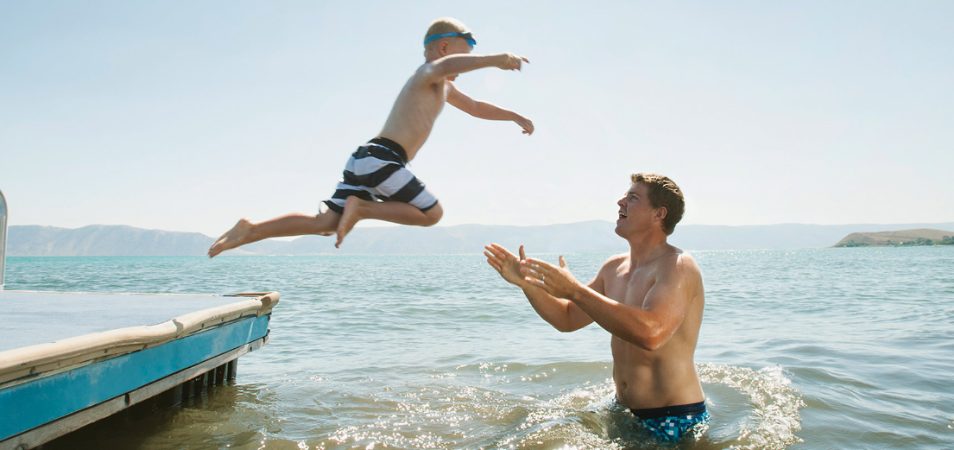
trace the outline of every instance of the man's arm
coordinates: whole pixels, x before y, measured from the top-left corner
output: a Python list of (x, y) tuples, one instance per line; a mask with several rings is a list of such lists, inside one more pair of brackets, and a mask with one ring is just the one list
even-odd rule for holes
[(496, 67), (506, 70), (520, 70), (523, 62), (529, 62), (528, 58), (508, 53), (492, 55), (453, 54), (433, 61), (422, 66), (423, 74), (426, 81), (434, 83), (451, 76), (487, 67)]
[[(572, 332), (588, 325), (594, 321), (581, 309), (569, 300), (552, 296), (544, 289), (526, 282), (520, 272), (520, 261), (526, 259), (523, 246), (519, 248), (520, 259), (505, 248), (497, 244), (492, 244), (485, 247), (485, 255), (489, 264), (507, 281), (522, 289), (525, 295), (538, 315), (558, 330), (562, 332)], [(599, 292), (603, 291), (602, 276), (598, 275), (590, 284), (589, 288)]]
[(522, 271), (528, 283), (544, 289), (551, 295), (568, 299), (606, 330), (618, 337), (650, 351), (658, 349), (668, 341), (683, 322), (693, 297), (689, 287), (689, 277), (693, 276), (694, 265), (684, 263), (678, 255), (671, 266), (662, 270), (655, 283), (646, 294), (641, 306), (631, 306), (612, 299), (577, 281), (566, 267), (565, 260), (560, 256), (560, 268), (540, 260), (530, 259), (524, 261)]
[(475, 117), (488, 120), (508, 120), (516, 123), (523, 128), (523, 133), (529, 135), (533, 133), (534, 127), (531, 120), (517, 113), (486, 102), (475, 100), (457, 89), (453, 83), (448, 82), (449, 90), (447, 98), (447, 102), (459, 109)]

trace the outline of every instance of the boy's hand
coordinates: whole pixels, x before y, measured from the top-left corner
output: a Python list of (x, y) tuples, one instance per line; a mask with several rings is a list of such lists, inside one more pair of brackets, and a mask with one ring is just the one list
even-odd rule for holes
[(523, 129), (522, 133), (528, 135), (532, 135), (534, 131), (534, 126), (533, 122), (529, 119), (519, 115), (518, 115), (512, 120), (517, 124)]
[(521, 70), (522, 64), (524, 62), (529, 63), (529, 60), (525, 57), (517, 55), (510, 53), (505, 53), (500, 55), (502, 61), (496, 66), (503, 70)]

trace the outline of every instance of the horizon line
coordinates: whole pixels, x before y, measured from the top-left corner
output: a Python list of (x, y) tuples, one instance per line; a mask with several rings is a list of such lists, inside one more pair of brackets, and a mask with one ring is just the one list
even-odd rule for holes
[[(677, 227), (727, 227), (731, 228), (785, 226), (897, 226), (920, 225), (954, 225), (954, 219), (947, 221), (888, 223), (871, 222), (837, 223), (832, 224), (814, 223), (788, 222), (760, 224), (741, 224), (733, 225), (727, 224), (695, 223), (679, 224)], [(469, 223), (450, 225), (437, 225), (428, 228), (448, 228), (474, 226), (526, 228), (571, 225), (598, 222), (613, 224), (612, 220), (596, 219), (571, 222), (562, 222), (546, 224), (536, 224), (530, 225), (510, 224)], [(76, 227), (69, 227), (54, 225), (26, 224), (8, 224), (9, 227), (32, 227), (53, 228), (67, 230), (76, 230), (89, 227), (126, 227), (150, 231), (156, 231), (205, 234), (199, 231), (188, 231), (153, 228), (124, 224), (111, 224), (97, 223), (84, 225)], [(401, 228), (409, 226), (394, 224), (384, 224), (380, 225), (365, 226), (364, 228)]]

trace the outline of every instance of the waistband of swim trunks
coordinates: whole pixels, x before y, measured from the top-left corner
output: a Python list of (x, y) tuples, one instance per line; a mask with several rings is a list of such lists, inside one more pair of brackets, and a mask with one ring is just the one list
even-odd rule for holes
[(407, 153), (406, 152), (401, 145), (394, 141), (384, 137), (376, 137), (367, 142), (370, 144), (373, 144), (385, 147), (394, 152), (399, 156), (404, 164), (408, 163)]
[(640, 419), (649, 419), (668, 416), (697, 415), (706, 412), (705, 401), (696, 403), (655, 408), (641, 409), (631, 409), (631, 412)]

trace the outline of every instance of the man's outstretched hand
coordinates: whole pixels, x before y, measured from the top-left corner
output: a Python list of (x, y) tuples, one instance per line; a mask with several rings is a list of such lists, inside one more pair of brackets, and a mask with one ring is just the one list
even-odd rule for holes
[(519, 248), (519, 258), (501, 245), (494, 243), (485, 246), (484, 256), (485, 254), (488, 264), (492, 267), (508, 282), (522, 288), (528, 286), (521, 271), (521, 261), (526, 259), (525, 252), (522, 244)]
[(523, 258), (520, 262), (520, 271), (526, 283), (543, 289), (554, 297), (572, 300), (576, 294), (585, 288), (569, 271), (564, 256), (559, 256), (559, 267), (553, 265), (544, 261), (532, 258)]

